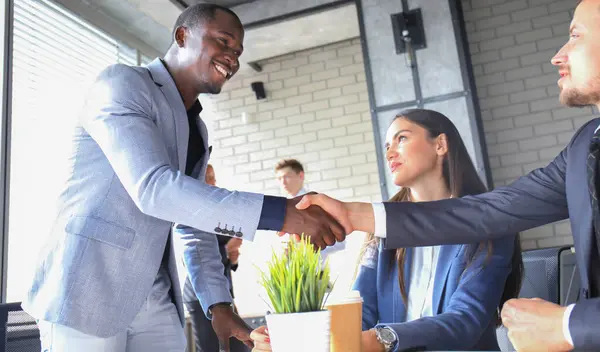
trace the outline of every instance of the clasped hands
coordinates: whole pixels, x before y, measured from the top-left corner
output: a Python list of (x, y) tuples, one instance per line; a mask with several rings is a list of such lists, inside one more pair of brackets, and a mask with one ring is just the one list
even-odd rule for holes
[(298, 236), (302, 234), (309, 238), (313, 245), (322, 249), (326, 247), (345, 240), (345, 236), (356, 230), (368, 231), (374, 227), (372, 207), (370, 203), (345, 203), (322, 194), (318, 194), (314, 192), (288, 200), (286, 210), (283, 227), (279, 234), (289, 233)]

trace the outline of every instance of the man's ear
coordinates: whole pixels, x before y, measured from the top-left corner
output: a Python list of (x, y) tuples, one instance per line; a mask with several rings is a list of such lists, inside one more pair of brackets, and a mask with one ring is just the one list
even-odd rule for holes
[(187, 38), (187, 28), (182, 26), (180, 26), (175, 30), (174, 37), (174, 41), (177, 45), (180, 48), (185, 46), (185, 42)]
[(439, 156), (445, 156), (448, 152), (448, 139), (446, 134), (442, 133), (436, 139), (436, 151)]
[(300, 177), (303, 182), (305, 178), (305, 174), (302, 170), (299, 174)]

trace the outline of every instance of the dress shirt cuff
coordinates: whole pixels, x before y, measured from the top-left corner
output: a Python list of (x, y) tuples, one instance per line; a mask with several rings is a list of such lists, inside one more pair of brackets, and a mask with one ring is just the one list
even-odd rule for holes
[(269, 196), (265, 195), (264, 198), (261, 212), (258, 225), (258, 229), (261, 230), (280, 231), (283, 227), (286, 210), (287, 199), (282, 197)]
[(570, 304), (567, 308), (564, 313), (562, 321), (562, 328), (565, 340), (572, 346), (574, 346), (573, 340), (569, 329), (569, 322), (571, 313), (574, 308), (575, 304)]
[(387, 224), (386, 215), (386, 211), (383, 203), (373, 203), (372, 206), (374, 214), (375, 230), (374, 235), (381, 238), (386, 238), (386, 228)]

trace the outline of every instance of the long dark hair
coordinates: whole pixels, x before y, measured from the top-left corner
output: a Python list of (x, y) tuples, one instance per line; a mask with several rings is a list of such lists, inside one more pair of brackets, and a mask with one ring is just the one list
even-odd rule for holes
[[(444, 115), (435, 111), (423, 109), (414, 109), (399, 113), (392, 122), (401, 118), (409, 121), (420, 126), (428, 131), (429, 138), (433, 139), (442, 134), (446, 135), (448, 151), (443, 161), (443, 176), (447, 186), (453, 196), (458, 197), (483, 193), (487, 191), (485, 186), (478, 175), (460, 135), (454, 124)], [(506, 282), (499, 306), (496, 312), (496, 324), (501, 324), (499, 310), (507, 300), (517, 297), (520, 291), (523, 272), (523, 267), (520, 242), (518, 234), (515, 238), (514, 249), (511, 262), (512, 268)], [(406, 248), (398, 248), (391, 260), (397, 262), (399, 272), (398, 277), (401, 295), (406, 306), (408, 303), (407, 290), (404, 278), (404, 270), (406, 258)], [(466, 252), (469, 257), (467, 267), (479, 251), (487, 249), (486, 264), (493, 251), (492, 241), (471, 245)], [(410, 201), (410, 189), (404, 187), (388, 201), (397, 202)], [(372, 234), (367, 237), (367, 245), (375, 239)]]

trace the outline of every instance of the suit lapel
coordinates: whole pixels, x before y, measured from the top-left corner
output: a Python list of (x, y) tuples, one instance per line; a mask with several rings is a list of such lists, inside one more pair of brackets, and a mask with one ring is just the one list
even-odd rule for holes
[(441, 245), (439, 251), (438, 260), (435, 274), (433, 295), (432, 304), (432, 311), (435, 315), (440, 313), (441, 298), (448, 279), (449, 270), (455, 258), (458, 254), (461, 245)]
[(173, 114), (176, 140), (176, 146), (179, 170), (185, 171), (189, 133), (189, 125), (187, 119), (187, 113), (180, 94), (170, 74), (160, 59), (156, 59), (147, 66), (151, 73), (152, 78), (161, 90), (168, 102)]
[(208, 145), (208, 133), (207, 128), (201, 117), (198, 116), (196, 119), (196, 124), (200, 134), (203, 143), (204, 149), (204, 154), (194, 167), (193, 171), (192, 176), (201, 180), (204, 180), (205, 176), (206, 169), (211, 153), (211, 149)]

